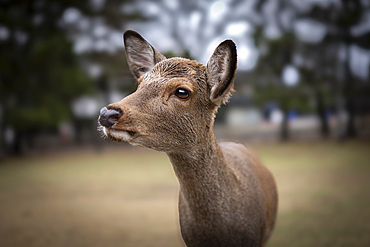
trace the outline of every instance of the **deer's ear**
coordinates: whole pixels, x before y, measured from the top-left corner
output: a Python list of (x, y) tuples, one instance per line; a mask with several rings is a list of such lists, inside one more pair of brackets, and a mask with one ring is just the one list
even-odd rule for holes
[(154, 49), (141, 35), (134, 31), (128, 30), (123, 35), (126, 54), (127, 61), (129, 66), (130, 70), (137, 81), (144, 73), (145, 73), (151, 70), (155, 65), (157, 63), (167, 58), (166, 57)]
[(234, 79), (236, 71), (237, 61), (236, 47), (234, 42), (231, 40), (225, 40), (217, 47), (208, 62), (206, 70), (207, 76), (207, 81), (211, 89), (210, 92), (210, 98), (216, 105), (225, 104), (228, 100), (233, 90)]

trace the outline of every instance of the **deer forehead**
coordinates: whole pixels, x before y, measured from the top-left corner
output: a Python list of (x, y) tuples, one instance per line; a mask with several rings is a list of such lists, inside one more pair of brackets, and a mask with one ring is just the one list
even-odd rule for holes
[(139, 89), (143, 87), (148, 84), (154, 83), (158, 85), (174, 84), (174, 81), (179, 84), (181, 81), (186, 84), (196, 83), (199, 79), (204, 78), (205, 72), (206, 70), (204, 66), (194, 61), (188, 59), (180, 58), (171, 58), (160, 62), (155, 65), (150, 71), (146, 73), (138, 79)]

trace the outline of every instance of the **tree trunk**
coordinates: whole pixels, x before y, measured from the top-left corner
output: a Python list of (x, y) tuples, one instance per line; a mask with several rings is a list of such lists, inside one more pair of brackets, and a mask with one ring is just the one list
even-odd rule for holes
[(20, 133), (16, 131), (14, 141), (12, 148), (12, 153), (15, 155), (22, 155), (24, 153), (23, 140), (23, 134)]
[[(355, 119), (355, 114), (354, 91), (354, 85), (355, 81), (352, 75), (352, 72), (350, 68), (350, 48), (353, 43), (353, 39), (350, 32), (351, 26), (355, 23), (351, 23), (346, 25), (344, 31), (344, 40), (346, 54), (346, 58), (344, 66), (344, 90), (343, 94), (345, 98), (345, 107), (348, 114), (348, 118), (345, 131), (345, 138), (352, 138), (357, 136), (357, 133), (354, 121)], [(359, 0), (342, 0), (343, 5), (345, 10), (346, 10), (348, 15), (355, 13), (358, 13), (361, 9), (361, 5)]]
[(5, 143), (4, 132), (4, 128), (2, 128), (1, 124), (0, 127), (0, 163), (1, 161), (5, 156), (6, 151), (5, 148)]
[(317, 113), (319, 117), (321, 124), (321, 134), (322, 138), (328, 138), (330, 133), (330, 131), (328, 121), (325, 112), (325, 108), (323, 100), (323, 97), (321, 92), (316, 92), (317, 106)]
[(346, 105), (346, 109), (348, 113), (348, 121), (346, 127), (346, 137), (351, 138), (357, 137), (357, 131), (356, 129), (354, 119), (355, 121), (355, 109), (354, 100), (352, 97), (348, 97), (347, 100)]
[(284, 110), (283, 113), (283, 120), (281, 124), (281, 128), (280, 139), (283, 143), (284, 142), (288, 141), (290, 136), (289, 135), (288, 118), (288, 111)]

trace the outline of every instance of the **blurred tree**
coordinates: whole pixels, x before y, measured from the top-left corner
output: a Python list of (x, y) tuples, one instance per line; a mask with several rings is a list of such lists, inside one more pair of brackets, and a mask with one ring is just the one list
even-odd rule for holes
[[(342, 48), (343, 54), (341, 64), (341, 74), (333, 74), (333, 78), (336, 78), (336, 90), (338, 94), (338, 100), (337, 109), (344, 108), (348, 114), (348, 119), (345, 130), (340, 135), (341, 139), (358, 136), (355, 126), (356, 104), (356, 99), (363, 95), (363, 89), (356, 78), (353, 69), (351, 71), (351, 56), (352, 58), (351, 49), (354, 45), (366, 50), (370, 50), (370, 28), (365, 28), (368, 26), (370, 13), (370, 5), (369, 1), (351, 0), (341, 0), (339, 4), (332, 4), (328, 7), (319, 6), (314, 6), (306, 16), (325, 25), (329, 30), (327, 39), (320, 46), (331, 44), (336, 46), (338, 50)], [(369, 80), (369, 74), (368, 72), (365, 79)], [(333, 60), (331, 64), (336, 64)]]
[(133, 2), (133, 0), (115, 0), (107, 1), (91, 0), (86, 2), (88, 2), (90, 12), (81, 13), (77, 10), (78, 14), (78, 18), (63, 23), (64, 27), (67, 31), (69, 37), (73, 40), (74, 46), (74, 50), (78, 55), (88, 72), (93, 67), (98, 68), (97, 72), (89, 73), (92, 78), (97, 85), (99, 90), (105, 94), (105, 97), (108, 102), (109, 95), (115, 90), (129, 92), (133, 90), (135, 82), (130, 75), (125, 59), (122, 36), (127, 22), (132, 21), (145, 21), (149, 20), (136, 11), (128, 13), (124, 13), (123, 8), (128, 3)]
[(302, 60), (296, 63), (300, 70), (301, 79), (301, 83), (306, 86), (313, 100), (316, 113), (320, 120), (321, 124), (321, 137), (326, 138), (330, 136), (330, 130), (328, 120), (328, 109), (333, 109), (335, 106), (335, 74), (337, 63), (333, 62), (337, 60), (337, 45), (330, 40), (326, 36), (320, 44), (308, 44), (300, 42), (299, 48), (295, 51), (296, 60)]
[[(301, 85), (315, 98), (316, 110), (321, 121), (321, 132), (324, 137), (329, 136), (329, 131), (326, 113), (328, 108), (334, 105), (333, 100), (335, 94), (339, 103), (343, 97), (345, 102), (344, 106), (349, 115), (346, 130), (340, 138), (355, 136), (356, 132), (354, 121), (355, 117), (355, 98), (362, 94), (358, 87), (351, 68), (351, 48), (355, 45), (365, 49), (369, 49), (370, 39), (370, 31), (368, 27), (370, 12), (370, 2), (357, 0), (343, 0), (339, 2), (324, 1), (320, 2), (301, 2), (288, 0), (270, 1), (261, 0), (256, 3), (255, 8), (263, 20), (260, 24), (255, 36), (261, 52), (262, 58), (255, 73), (267, 72), (262, 67), (272, 67), (270, 71), (277, 79), (281, 75), (282, 69), (286, 64), (293, 64), (300, 69)], [(286, 132), (283, 122), (282, 133)], [(339, 56), (341, 48), (345, 53)], [(341, 104), (337, 104), (337, 108), (341, 108)], [(268, 53), (264, 58), (264, 51)], [(370, 77), (367, 73), (366, 80)]]
[(309, 96), (305, 85), (300, 83), (300, 84), (292, 86), (286, 84), (283, 80), (283, 72), (287, 65), (292, 64), (293, 60), (295, 41), (294, 35), (288, 33), (281, 37), (271, 40), (262, 35), (262, 31), (260, 28), (255, 34), (255, 40), (258, 47), (266, 47), (267, 51), (261, 55), (254, 71), (251, 72), (254, 84), (254, 99), (257, 104), (261, 104), (273, 101), (277, 102), (283, 113), (283, 118), (281, 125), (280, 137), (283, 142), (289, 139), (288, 118), (289, 110), (293, 109), (302, 112), (307, 112), (310, 110), (309, 103)]
[(55, 129), (61, 121), (70, 120), (70, 103), (77, 96), (83, 93), (92, 91), (92, 86), (86, 76), (80, 68), (77, 57), (72, 51), (72, 46), (60, 26), (60, 19), (65, 9), (74, 6), (86, 10), (86, 2), (69, 0), (57, 1), (29, 0), (0, 1), (0, 105), (3, 112), (0, 125), (1, 129), (0, 136), (4, 137), (4, 128), (11, 127), (14, 131), (14, 144), (11, 150), (15, 153), (22, 153), (22, 143), (26, 137), (30, 137), (35, 132), (47, 129)]

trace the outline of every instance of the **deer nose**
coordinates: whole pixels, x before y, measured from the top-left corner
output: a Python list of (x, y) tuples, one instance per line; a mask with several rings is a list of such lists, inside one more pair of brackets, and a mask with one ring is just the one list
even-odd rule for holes
[(106, 107), (105, 107), (100, 110), (100, 112), (99, 123), (103, 126), (107, 128), (111, 128), (119, 119), (122, 115), (122, 110), (118, 109), (109, 109)]

